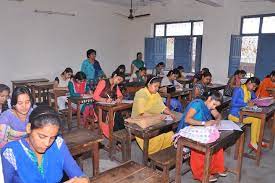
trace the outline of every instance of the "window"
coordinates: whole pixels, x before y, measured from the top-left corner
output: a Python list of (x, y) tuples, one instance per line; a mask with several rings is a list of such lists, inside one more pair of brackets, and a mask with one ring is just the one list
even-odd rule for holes
[(193, 22), (193, 35), (203, 35), (203, 21), (199, 21), (197, 22)]
[(245, 18), (243, 19), (242, 30), (242, 34), (250, 34), (257, 33), (255, 34), (259, 33), (260, 19), (261, 18)]
[(159, 24), (161, 25), (156, 25), (155, 28), (155, 36), (164, 36), (165, 34), (165, 25), (163, 24)]
[(182, 36), (192, 36), (203, 35), (203, 21), (187, 21), (185, 22), (173, 22), (159, 23), (155, 24), (154, 35), (156, 37), (161, 37), (165, 36), (169, 37)]
[(175, 39), (173, 38), (167, 38), (167, 42), (166, 57), (166, 70), (170, 70), (173, 69), (174, 57), (174, 43)]
[(275, 16), (271, 16), (267, 17), (263, 17), (262, 32), (263, 33), (275, 33)]
[(167, 24), (166, 27), (167, 25), (167, 30), (166, 35), (169, 36), (180, 36), (191, 35), (191, 23), (189, 22), (187, 23), (179, 23)]

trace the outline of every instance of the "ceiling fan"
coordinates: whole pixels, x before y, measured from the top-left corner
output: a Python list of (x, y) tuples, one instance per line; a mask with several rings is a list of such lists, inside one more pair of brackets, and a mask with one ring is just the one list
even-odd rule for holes
[(132, 19), (143, 17), (150, 16), (150, 14), (148, 13), (144, 14), (134, 15), (133, 5), (133, 1), (131, 0), (131, 6), (129, 10), (129, 13), (131, 13), (127, 16), (123, 14), (119, 13), (114, 13), (117, 15), (122, 16), (131, 20), (134, 20)]

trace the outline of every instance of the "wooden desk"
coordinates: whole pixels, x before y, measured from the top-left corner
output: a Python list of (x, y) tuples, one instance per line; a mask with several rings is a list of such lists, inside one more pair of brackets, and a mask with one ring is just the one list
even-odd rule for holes
[(62, 135), (73, 157), (74, 156), (79, 155), (83, 153), (92, 151), (91, 158), (92, 156), (93, 168), (93, 175), (96, 176), (99, 172), (99, 143), (104, 139), (96, 133), (91, 131), (87, 129), (74, 129), (76, 130), (69, 131), (65, 133)]
[(190, 102), (191, 100), (191, 93), (192, 89), (188, 88), (183, 88), (183, 90), (181, 91), (177, 91), (170, 93), (163, 92), (159, 92), (160, 96), (164, 98), (166, 98), (167, 102), (166, 100), (166, 105), (169, 109), (170, 107), (171, 99), (174, 98), (179, 98), (177, 99), (181, 100), (181, 97), (187, 97)]
[[(28, 83), (27, 85), (31, 88), (31, 92), (34, 100), (36, 103), (36, 98), (38, 98), (38, 103), (41, 103), (42, 102), (42, 98), (43, 98), (43, 102), (45, 102), (46, 97), (50, 96), (49, 95), (49, 92), (52, 88), (53, 90), (54, 82), (36, 82), (34, 83)], [(37, 91), (37, 96), (36, 94)], [(42, 95), (43, 93), (43, 97)]]
[[(176, 120), (174, 121), (163, 121), (160, 123), (149, 127), (144, 129), (140, 127), (136, 124), (130, 123), (125, 122), (125, 126), (128, 131), (128, 138), (127, 142), (131, 144), (131, 135), (137, 136), (138, 137), (144, 140), (143, 147), (143, 161), (144, 165), (147, 165), (148, 161), (148, 155), (149, 143), (149, 139), (150, 139), (159, 135), (164, 132), (167, 132), (177, 128), (179, 122), (182, 116), (182, 113), (174, 112), (173, 112), (176, 116)], [(129, 157), (131, 154), (131, 149), (129, 149)]]
[(177, 82), (178, 82), (184, 86), (185, 87), (188, 83), (188, 85), (192, 83), (192, 79), (191, 78), (187, 79), (189, 78), (185, 78), (183, 79), (178, 79)]
[(275, 88), (268, 88), (266, 89), (270, 95), (271, 96), (274, 98), (275, 98)]
[(90, 179), (91, 183), (150, 183), (148, 182), (154, 183), (158, 183), (162, 182), (162, 179), (160, 173), (154, 170), (142, 165), (135, 163), (137, 162), (129, 161), (119, 166), (101, 173), (96, 177)]
[(25, 86), (29, 84), (30, 83), (45, 82), (49, 82), (49, 80), (45, 78), (37, 78), (39, 79), (35, 79), (19, 80), (12, 80), (11, 83), (12, 81), (12, 85), (13, 91), (16, 87), (21, 86)]
[(208, 85), (207, 88), (212, 91), (212, 90), (216, 90), (217, 91), (225, 89), (226, 85), (224, 84), (210, 84), (212, 85)]
[[(115, 122), (114, 121), (114, 113), (119, 111), (128, 110), (126, 109), (131, 109), (133, 104), (126, 104), (122, 103), (120, 104), (110, 105), (106, 105), (96, 104), (98, 109), (99, 124), (100, 123), (108, 123), (109, 129), (109, 155), (111, 158), (111, 151), (113, 136), (113, 127)], [(109, 121), (103, 121), (103, 111), (106, 111), (108, 113), (108, 117)]]
[[(274, 140), (275, 132), (275, 104), (272, 105), (268, 107), (260, 107), (262, 108), (262, 112), (241, 111), (240, 112), (240, 122), (242, 122), (245, 117), (246, 116), (253, 117), (261, 119), (261, 124), (259, 137), (258, 148), (256, 154), (256, 156), (245, 154), (245, 158), (246, 157), (256, 160), (257, 166), (261, 165), (260, 164), (261, 154), (262, 146), (262, 142), (265, 141), (268, 143), (270, 149), (273, 149)], [(271, 139), (267, 140), (264, 140), (263, 138), (264, 134), (264, 130), (265, 124), (268, 118), (271, 118), (271, 120), (273, 116), (272, 126), (271, 131), (272, 131), (271, 135)]]
[[(234, 170), (230, 170), (231, 172), (236, 173), (237, 177), (237, 182), (239, 182), (241, 177), (242, 159), (243, 155), (244, 135), (244, 131), (221, 131), (220, 138), (216, 141), (212, 143), (208, 144), (205, 144), (194, 141), (193, 140), (182, 137), (179, 138), (177, 144), (176, 166), (176, 183), (180, 183), (181, 181), (181, 170), (183, 158), (183, 150), (182, 152), (183, 147), (188, 147), (192, 149), (200, 151), (205, 153), (204, 168), (203, 179), (203, 183), (209, 182), (209, 180), (210, 172), (209, 172), (212, 155), (219, 150), (237, 141), (238, 148), (235, 149), (238, 150), (237, 165), (236, 169)], [(242, 129), (245, 130), (244, 126), (242, 126)]]
[(68, 97), (68, 126), (71, 127), (72, 121), (72, 103), (76, 104), (77, 106), (77, 123), (78, 127), (80, 127), (81, 115), (81, 104), (89, 102), (92, 102), (93, 100), (93, 98), (91, 97)]

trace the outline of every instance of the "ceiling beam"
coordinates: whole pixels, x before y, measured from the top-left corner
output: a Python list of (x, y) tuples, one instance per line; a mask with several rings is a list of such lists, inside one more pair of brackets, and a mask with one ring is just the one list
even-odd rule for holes
[(223, 7), (224, 5), (224, 0), (195, 0), (204, 4), (206, 4), (210, 6), (217, 7)]

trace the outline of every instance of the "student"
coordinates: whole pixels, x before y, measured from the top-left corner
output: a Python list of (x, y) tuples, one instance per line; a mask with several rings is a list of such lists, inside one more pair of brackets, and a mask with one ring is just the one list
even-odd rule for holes
[[(60, 76), (55, 78), (54, 85), (54, 90), (68, 90), (68, 84), (73, 75), (73, 70), (70, 68), (66, 68), (61, 74)], [(59, 110), (62, 110), (66, 109), (67, 96), (61, 96), (57, 98), (57, 103)]]
[(58, 136), (58, 132), (60, 128), (61, 122), (57, 113), (51, 108), (47, 106), (39, 106), (33, 110), (30, 116), (30, 120), (26, 128), (27, 136), (23, 137), (19, 140), (8, 143), (2, 150), (1, 156), (4, 169), (3, 168), (4, 179), (6, 183), (20, 182), (33, 183), (61, 182), (63, 175), (63, 170), (71, 180), (67, 182), (87, 183), (90, 181), (81, 170), (70, 153), (62, 137)]
[(10, 89), (7, 85), (3, 84), (0, 84), (0, 114), (9, 109), (10, 107), (10, 102), (9, 97), (10, 93)]
[[(160, 91), (165, 92), (167, 92), (167, 87), (170, 86), (174, 86), (176, 90), (177, 89), (182, 89), (183, 87), (177, 80), (180, 74), (179, 70), (175, 69), (174, 70), (170, 70), (167, 75), (168, 76), (164, 76), (161, 82), (161, 86)], [(174, 98), (172, 98), (170, 104), (170, 109), (174, 111), (181, 112), (183, 107), (181, 103), (178, 99)]]
[(157, 64), (153, 70), (152, 73), (154, 76), (163, 76), (164, 74), (165, 63), (163, 62), (161, 62)]
[(124, 74), (124, 76), (126, 72), (126, 68), (125, 65), (119, 65), (115, 71), (112, 73), (118, 73), (119, 72)]
[[(146, 83), (146, 87), (143, 88), (136, 92), (132, 109), (131, 117), (143, 116), (145, 114), (161, 114), (161, 113), (169, 115), (175, 120), (175, 115), (171, 113), (171, 111), (165, 106), (161, 97), (158, 92), (158, 90), (160, 86), (161, 79), (157, 77), (152, 77), (148, 78)], [(161, 134), (156, 137), (150, 139), (149, 142), (149, 146), (148, 153), (151, 154), (155, 153), (172, 145), (172, 137), (174, 134), (171, 130), (170, 132)], [(141, 149), (143, 149), (143, 140), (137, 137), (136, 138), (137, 142)]]
[[(93, 97), (95, 101), (99, 102), (103, 102), (110, 103), (114, 101), (117, 103), (121, 103), (123, 98), (123, 96), (118, 85), (123, 82), (124, 78), (125, 77), (123, 73), (119, 72), (112, 74), (111, 78), (102, 80), (100, 81), (99, 82), (95, 90)], [(115, 131), (126, 128), (124, 126), (124, 121), (122, 116), (120, 112), (116, 112), (115, 114), (115, 118), (114, 120), (115, 122), (113, 130)], [(101, 130), (102, 128), (103, 134), (107, 137), (109, 137), (109, 126), (105, 124), (100, 124)], [(103, 117), (105, 122), (106, 120), (107, 113), (104, 112)]]
[(202, 75), (201, 80), (196, 83), (195, 84), (192, 90), (192, 96), (193, 100), (195, 98), (200, 98), (203, 94), (203, 93), (208, 91), (207, 86), (208, 85), (211, 83), (212, 78), (212, 74), (209, 72), (204, 72)]
[(203, 68), (202, 70), (196, 73), (195, 74), (193, 78), (193, 84), (194, 84), (201, 80), (202, 79), (202, 75), (207, 72), (207, 73), (211, 73), (210, 72), (208, 68)]
[(184, 79), (185, 78), (184, 67), (183, 66), (179, 66), (175, 69), (179, 70), (180, 73), (179, 78), (180, 79)]
[[(71, 81), (69, 81), (68, 85), (69, 93), (71, 97), (92, 97), (92, 92), (87, 82), (85, 73), (80, 71), (81, 72), (77, 72)], [(83, 114), (83, 118), (82, 125), (86, 126), (88, 125), (87, 118), (89, 116), (93, 116), (96, 118), (94, 111), (94, 109), (92, 103), (84, 103), (86, 104), (81, 104), (80, 109)], [(76, 104), (72, 105), (73, 108), (76, 109)]]
[(7, 110), (1, 114), (0, 119), (0, 149), (8, 142), (19, 139), (20, 138), (24, 135), (26, 134), (26, 126), (29, 120), (29, 116), (32, 110), (33, 102), (33, 100), (30, 92), (28, 88), (21, 86), (23, 87), (18, 87), (13, 91), (11, 100), (11, 104), (12, 108)]
[[(239, 113), (242, 107), (249, 106), (253, 106), (254, 104), (250, 100), (256, 98), (254, 91), (258, 86), (260, 84), (260, 80), (256, 77), (252, 77), (247, 80), (245, 84), (241, 85), (241, 87), (235, 88), (233, 94), (231, 104), (230, 113), (228, 117), (228, 119), (233, 121), (235, 122), (239, 122), (239, 118), (240, 114)], [(258, 147), (258, 142), (261, 124), (261, 119), (253, 117), (246, 117), (242, 120), (244, 124), (251, 124), (251, 139), (249, 145), (251, 149), (256, 151)], [(266, 148), (266, 146), (265, 142), (261, 145)]]
[(81, 71), (85, 73), (89, 84), (89, 87), (93, 90), (97, 83), (100, 79), (106, 77), (101, 67), (99, 62), (96, 59), (96, 51), (93, 49), (89, 49), (87, 52), (87, 59), (84, 60), (81, 66)]
[[(191, 102), (184, 111), (183, 116), (179, 124), (177, 131), (179, 131), (186, 126), (192, 125), (197, 126), (211, 126), (217, 124), (221, 119), (221, 115), (216, 109), (222, 102), (222, 95), (216, 91), (211, 92), (205, 92), (202, 99), (196, 99)], [(202, 181), (203, 179), (204, 164), (205, 154), (202, 152), (194, 150), (191, 150), (190, 164), (194, 179)], [(210, 165), (210, 182), (218, 181), (214, 176), (214, 174), (218, 174), (223, 177), (228, 175), (225, 171), (224, 164), (224, 156), (223, 149), (222, 149), (213, 154), (212, 159)]]
[(145, 83), (146, 81), (146, 77), (147, 71), (146, 67), (141, 67), (140, 69), (133, 74), (132, 74), (130, 79), (129, 82), (136, 82)]
[(271, 96), (270, 95), (266, 90), (268, 88), (275, 88), (275, 70), (274, 70), (269, 74), (271, 75), (269, 75), (265, 78), (264, 79), (261, 83), (256, 93), (256, 96), (260, 98), (267, 97)]
[(241, 85), (241, 79), (243, 79), (245, 77), (246, 73), (246, 71), (242, 70), (236, 70), (233, 76), (231, 76), (224, 91), (224, 95), (229, 96), (231, 97), (233, 93), (234, 88), (242, 86)]
[(133, 74), (142, 67), (145, 67), (144, 61), (142, 60), (143, 56), (141, 52), (139, 52), (138, 51), (136, 60), (133, 60), (131, 66), (131, 70), (130, 74), (132, 75)]

